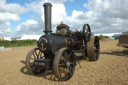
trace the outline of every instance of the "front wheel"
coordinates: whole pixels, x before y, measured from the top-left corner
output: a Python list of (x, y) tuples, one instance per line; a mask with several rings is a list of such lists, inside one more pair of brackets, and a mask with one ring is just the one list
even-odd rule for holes
[(29, 73), (31, 74), (35, 74), (36, 75), (42, 73), (44, 73), (46, 71), (43, 67), (38, 64), (40, 63), (35, 60), (37, 59), (41, 59), (41, 60), (45, 59), (45, 56), (42, 51), (38, 48), (33, 48), (35, 49), (30, 50), (26, 57), (26, 67)]
[(59, 49), (55, 55), (53, 63), (53, 70), (55, 74), (55, 75), (59, 80), (64, 81), (69, 80), (73, 75), (75, 67), (75, 58), (73, 53), (70, 49), (66, 48), (63, 48)]

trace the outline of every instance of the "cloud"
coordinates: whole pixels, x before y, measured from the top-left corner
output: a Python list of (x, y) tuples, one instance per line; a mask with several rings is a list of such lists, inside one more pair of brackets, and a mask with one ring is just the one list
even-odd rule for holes
[[(32, 17), (35, 17), (37, 20), (38, 25), (38, 29), (37, 29), (34, 31), (32, 31), (36, 34), (43, 34), (44, 28), (45, 30), (44, 23), (44, 9), (43, 5), (45, 1), (39, 1), (41, 2), (36, 1), (29, 4), (26, 4), (26, 8), (27, 6), (29, 10), (35, 13), (36, 14)], [(52, 28), (54, 33), (57, 25), (58, 23), (59, 25), (60, 21), (63, 21), (66, 16), (65, 6), (61, 3), (52, 3), (53, 7), (52, 5)], [(39, 30), (41, 31), (36, 31)]]
[(63, 3), (68, 1), (73, 2), (75, 0), (45, 0), (45, 2), (49, 2), (58, 3)]
[(88, 4), (86, 3), (83, 5), (87, 8), (93, 10), (100, 13), (101, 16), (111, 17), (120, 18), (126, 19), (127, 18), (128, 20), (128, 17), (126, 16), (128, 13), (128, 8), (127, 10), (128, 4), (127, 6), (128, 1), (126, 0), (88, 0)]
[(13, 3), (6, 3), (6, 0), (1, 0), (0, 3), (0, 11), (8, 12), (16, 14), (21, 14), (27, 12), (29, 10), (27, 8), (20, 5), (21, 4)]
[(37, 29), (39, 28), (39, 25), (37, 21), (33, 20), (26, 20), (28, 21), (24, 22), (19, 25), (18, 25), (14, 31), (12, 36), (14, 37), (18, 37), (23, 35), (24, 34), (36, 34), (41, 33), (41, 30)]
[(0, 11), (0, 21), (11, 21), (9, 20), (15, 21), (19, 21), (20, 19), (20, 17), (16, 14), (8, 13), (10, 12), (2, 13)]
[[(22, 6), (18, 4), (14, 3), (16, 4), (11, 3), (16, 7), (17, 7), (16, 9), (13, 8), (15, 7), (12, 7), (12, 11), (10, 7), (10, 10), (9, 7), (12, 5), (5, 2), (7, 1), (3, 0), (2, 0), (4, 5), (8, 7), (7, 8), (1, 7), (0, 8), (0, 15), (4, 17), (0, 17), (1, 22), (2, 21), (5, 21), (6, 23), (4, 23), (2, 22), (1, 28), (3, 26), (4, 28), (4, 25), (10, 29), (11, 29), (9, 24), (8, 26), (6, 22), (12, 20), (16, 21), (20, 20), (19, 14), (27, 12), (27, 11), (32, 12), (34, 13), (33, 17), (37, 19), (35, 20), (27, 20), (18, 25), (13, 32), (9, 31), (7, 32), (12, 32), (10, 36), (21, 36), (24, 34), (45, 34), (43, 33), (44, 27), (44, 12), (43, 3), (48, 2), (52, 2), (52, 29), (54, 33), (56, 30), (56, 26), (61, 22), (59, 21), (63, 21), (70, 26), (72, 30), (79, 29), (77, 30), (81, 30), (84, 24), (88, 23), (89, 24), (90, 24), (92, 32), (97, 33), (104, 33), (121, 32), (128, 31), (127, 26), (128, 28), (128, 16), (127, 18), (128, 10), (128, 4), (127, 6), (128, 1), (126, 0), (89, 0), (83, 4), (85, 8), (85, 10), (83, 10), (79, 11), (74, 9), (71, 16), (67, 16), (66, 8), (64, 4), (62, 3), (69, 1), (71, 2), (75, 0), (37, 0), (33, 2), (29, 3), (24, 6)], [(16, 18), (6, 17), (4, 16), (7, 14), (11, 15)], [(18, 10), (17, 12), (13, 11), (18, 9), (18, 7), (21, 8), (23, 10)], [(6, 32), (2, 30), (1, 29), (0, 27), (0, 32)], [(6, 12), (1, 12), (3, 10)], [(87, 9), (89, 10), (86, 10)]]
[(7, 34), (11, 32), (11, 27), (10, 22), (6, 22), (4, 23), (0, 22), (0, 34), (2, 37), (5, 36), (10, 36)]
[(96, 28), (97, 28), (97, 33), (99, 30), (99, 33), (108, 32), (108, 33), (111, 32), (121, 32), (128, 31), (127, 27), (128, 25), (123, 23), (126, 23), (128, 20), (128, 16), (127, 18), (128, 10), (128, 4), (127, 6), (128, 1), (126, 0), (88, 0), (88, 3), (84, 3), (84, 6), (88, 9), (93, 11), (93, 18), (94, 16), (96, 18), (95, 22), (99, 23), (99, 25), (96, 24), (92, 26)]
[(6, 3), (6, 0), (0, 0), (0, 36), (9, 36), (13, 34), (11, 32), (13, 31), (11, 27), (10, 21), (19, 21), (20, 19), (19, 14), (22, 14), (27, 12), (29, 10), (25, 7), (20, 5), (21, 4), (13, 3)]
[[(116, 15), (110, 12), (106, 13), (111, 7), (112, 3), (108, 0), (91, 0), (91, 1), (89, 0), (88, 3), (84, 3), (84, 6), (90, 11), (81, 11), (73, 10), (71, 16), (67, 16), (66, 9), (66, 8), (63, 3), (56, 3), (57, 0), (53, 0), (52, 5), (52, 29), (54, 33), (56, 30), (56, 26), (61, 22), (59, 21), (63, 21), (70, 26), (72, 30), (79, 29), (77, 30), (82, 30), (83, 25), (87, 23), (90, 24), (92, 32), (97, 33), (103, 33), (116, 32), (120, 32), (127, 31), (127, 29), (123, 29), (122, 31), (122, 27), (126, 28), (127, 26), (127, 25), (124, 19), (120, 17), (116, 17)], [(31, 34), (32, 32), (36, 34), (43, 34), (44, 26), (44, 9), (42, 5), (45, 1), (36, 1), (34, 2), (26, 5), (30, 10), (36, 14), (34, 16), (37, 20), (37, 24), (38, 22), (36, 29), (32, 27), (34, 27), (35, 26), (31, 26), (34, 24), (25, 25), (28, 23), (20, 25), (20, 28), (24, 28), (24, 30), (20, 30), (18, 31), (22, 33)], [(27, 30), (29, 26), (31, 27), (30, 33), (28, 30)], [(36, 31), (39, 30), (41, 31)], [(115, 8), (114, 6), (113, 8)], [(27, 29), (25, 29), (26, 27)], [(113, 3), (114, 5), (114, 2)]]
[(67, 1), (69, 0), (48, 0), (48, 1), (56, 3), (62, 3)]
[[(60, 22), (60, 21), (64, 21), (64, 20), (67, 15), (65, 9), (65, 7), (63, 3), (67, 1), (73, 2), (73, 0), (37, 0), (28, 4), (25, 5), (25, 7), (18, 5), (20, 4), (15, 3), (15, 4), (13, 3), (9, 4), (4, 0), (2, 0), (0, 8), (0, 11), (4, 11), (8, 12), (6, 14), (4, 13), (0, 13), (2, 14), (2, 20), (1, 18), (0, 20), (3, 21), (7, 21), (12, 20), (16, 21), (20, 20), (20, 16), (19, 18), (18, 14), (25, 13), (27, 11), (35, 12), (33, 13), (36, 15), (33, 15), (34, 19), (35, 17), (37, 21), (33, 20), (28, 20), (18, 25), (13, 32), (14, 33), (10, 33), (11, 35), (11, 36), (15, 37), (22, 36), (24, 34), (44, 34), (43, 31), (45, 29), (44, 24), (44, 12), (43, 3), (48, 2), (48, 1), (52, 2), (52, 28), (53, 32), (55, 32), (57, 24), (61, 23)], [(7, 14), (14, 17), (15, 15), (15, 18), (11, 18), (10, 16), (10, 18), (4, 17), (3, 16), (6, 16)], [(33, 24), (31, 24), (33, 22), (37, 22)], [(30, 22), (31, 22), (31, 23), (27, 23)], [(22, 10), (19, 10), (20, 9)]]

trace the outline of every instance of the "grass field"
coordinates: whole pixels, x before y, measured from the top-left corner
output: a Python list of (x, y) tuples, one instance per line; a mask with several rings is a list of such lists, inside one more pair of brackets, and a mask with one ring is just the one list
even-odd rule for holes
[(10, 41), (4, 40), (0, 40), (0, 46), (9, 47), (17, 47), (30, 46), (36, 46), (37, 44), (37, 40), (14, 40)]
[[(14, 40), (10, 41), (4, 40), (0, 40), (0, 46), (9, 47), (17, 47), (30, 46), (36, 46), (37, 44), (37, 40)], [(99, 36), (98, 36), (100, 40), (104, 39), (105, 38), (109, 38), (106, 36), (101, 35)]]

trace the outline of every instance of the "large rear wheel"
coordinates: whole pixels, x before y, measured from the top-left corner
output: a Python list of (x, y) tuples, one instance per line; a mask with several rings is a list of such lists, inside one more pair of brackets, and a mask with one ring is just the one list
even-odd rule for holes
[(69, 49), (67, 48), (63, 48), (59, 49), (55, 55), (53, 63), (53, 70), (55, 74), (55, 75), (59, 80), (64, 81), (69, 80), (73, 75), (75, 67), (75, 60), (73, 52)]
[(91, 39), (87, 44), (87, 56), (90, 62), (91, 61), (97, 61), (99, 58), (100, 49), (100, 45), (99, 40), (97, 36), (92, 36)]

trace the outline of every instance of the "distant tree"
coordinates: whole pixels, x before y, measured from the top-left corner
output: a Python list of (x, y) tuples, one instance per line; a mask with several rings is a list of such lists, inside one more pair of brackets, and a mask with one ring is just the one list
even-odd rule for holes
[(97, 37), (100, 39), (98, 40), (102, 40), (103, 38), (107, 38), (108, 39), (110, 37), (101, 35)]

